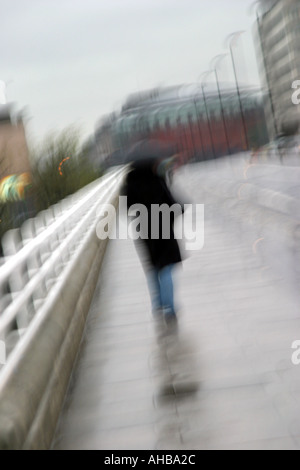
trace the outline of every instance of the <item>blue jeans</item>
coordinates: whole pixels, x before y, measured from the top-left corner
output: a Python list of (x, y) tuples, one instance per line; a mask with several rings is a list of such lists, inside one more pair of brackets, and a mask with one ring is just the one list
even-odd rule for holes
[(173, 264), (165, 267), (160, 270), (155, 268), (152, 269), (147, 272), (147, 278), (149, 290), (151, 298), (152, 306), (153, 313), (160, 311), (167, 315), (176, 315), (174, 303), (174, 290), (172, 273), (173, 269)]

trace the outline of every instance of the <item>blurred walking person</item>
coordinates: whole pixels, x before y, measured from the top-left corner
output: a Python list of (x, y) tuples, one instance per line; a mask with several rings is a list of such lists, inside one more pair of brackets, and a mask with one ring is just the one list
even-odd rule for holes
[[(176, 202), (167, 185), (165, 180), (158, 171), (162, 158), (161, 152), (150, 142), (145, 141), (134, 148), (134, 152), (129, 154), (128, 158), (131, 162), (130, 169), (125, 182), (122, 194), (127, 197), (128, 210), (136, 204), (141, 205), (147, 209), (147, 220), (141, 223), (140, 231), (142, 235), (135, 243), (143, 265), (147, 280), (152, 304), (153, 315), (164, 320), (168, 325), (177, 323), (177, 314), (174, 296), (173, 272), (175, 265), (181, 264), (182, 259), (179, 246), (174, 233), (174, 222), (176, 216), (183, 212), (182, 206)], [(169, 211), (170, 217), (164, 218), (162, 212), (159, 218), (159, 227), (156, 226), (158, 220), (153, 220), (153, 207), (157, 209), (163, 205), (169, 209), (176, 207), (177, 211)], [(169, 237), (164, 237), (167, 232)]]

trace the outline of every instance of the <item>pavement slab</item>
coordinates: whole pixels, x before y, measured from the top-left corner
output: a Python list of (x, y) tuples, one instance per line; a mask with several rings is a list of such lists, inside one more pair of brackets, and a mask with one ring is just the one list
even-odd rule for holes
[(233, 215), (223, 213), (214, 194), (204, 191), (202, 184), (218, 174), (237, 178), (243, 175), (243, 162), (236, 160), (236, 165), (218, 162), (210, 165), (189, 165), (176, 176), (175, 184), (180, 193), (188, 192), (189, 200), (205, 205), (205, 242), (202, 250), (190, 252), (176, 272), (175, 281), (179, 324), (178, 331), (165, 330), (163, 324), (152, 317), (150, 301), (142, 265), (131, 240), (110, 240), (89, 315), (81, 348), (52, 446), (53, 450), (138, 450), (189, 449), (202, 450), (221, 449), (300, 450), (300, 366), (293, 365), (291, 344), (300, 337), (299, 293), (289, 281), (295, 275), (291, 264), (282, 271), (270, 258), (271, 250), (260, 252), (252, 248), (260, 229), (240, 223)]

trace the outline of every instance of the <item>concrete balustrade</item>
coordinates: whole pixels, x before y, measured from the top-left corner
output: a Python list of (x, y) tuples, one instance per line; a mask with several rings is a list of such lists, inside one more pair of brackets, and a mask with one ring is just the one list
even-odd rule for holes
[(120, 187), (126, 172), (125, 168), (119, 168), (106, 175), (53, 208), (28, 222), (20, 231), (8, 233), (3, 243), (7, 255), (0, 266), (1, 303), (0, 326), (0, 339), (7, 349), (7, 360), (0, 372), (0, 449), (48, 449), (52, 440), (85, 327), (85, 321), (94, 292), (108, 240), (98, 240), (96, 233), (96, 226), (99, 219), (99, 206), (109, 203), (117, 206)]

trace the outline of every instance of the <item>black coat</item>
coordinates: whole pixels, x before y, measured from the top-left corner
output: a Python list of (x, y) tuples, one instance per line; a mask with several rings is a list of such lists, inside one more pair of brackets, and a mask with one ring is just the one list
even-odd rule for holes
[[(151, 217), (151, 205), (156, 204), (160, 206), (165, 203), (170, 207), (177, 204), (168, 188), (164, 179), (156, 174), (151, 167), (136, 166), (128, 173), (122, 194), (127, 196), (127, 204), (129, 208), (135, 204), (142, 204), (148, 209), (148, 217), (147, 232), (145, 238), (140, 241), (144, 246), (149, 262), (156, 268), (161, 269), (168, 265), (181, 262), (182, 258), (177, 240), (175, 239), (173, 227), (175, 216), (171, 212), (170, 222), (168, 228), (171, 236), (167, 239), (163, 239), (162, 234), (162, 230), (159, 231), (158, 239), (151, 238), (151, 228), (152, 224)], [(141, 230), (145, 235), (145, 230), (141, 226)], [(162, 228), (162, 223), (159, 227)]]

